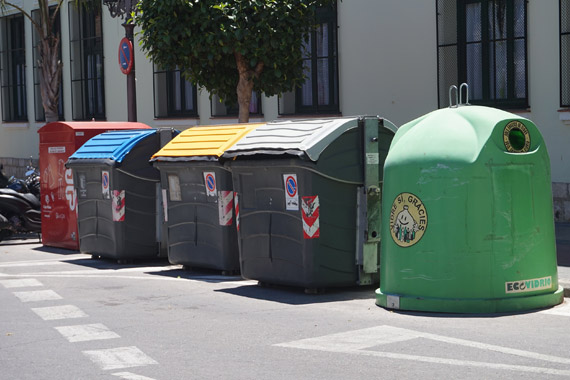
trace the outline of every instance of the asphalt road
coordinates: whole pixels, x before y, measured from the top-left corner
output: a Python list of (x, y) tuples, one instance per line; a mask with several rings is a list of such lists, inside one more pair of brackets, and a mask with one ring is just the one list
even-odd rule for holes
[(374, 288), (353, 288), (312, 295), (291, 288), (261, 288), (256, 282), (222, 276), (213, 271), (189, 272), (163, 261), (123, 265), (73, 252), (44, 247), (34, 240), (0, 243), (0, 379), (49, 379), (336, 379), (557, 379), (570, 378), (570, 302), (545, 310), (514, 314), (483, 315), (395, 312), (378, 307), (374, 304)]

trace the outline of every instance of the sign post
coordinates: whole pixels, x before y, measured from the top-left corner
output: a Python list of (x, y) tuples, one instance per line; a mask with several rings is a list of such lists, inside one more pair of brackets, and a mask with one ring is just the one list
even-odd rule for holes
[(130, 122), (137, 122), (136, 94), (135, 61), (133, 47), (133, 36), (134, 24), (128, 23), (124, 23), (123, 26), (125, 29), (125, 36), (121, 41), (119, 45), (119, 62), (121, 71), (127, 76), (127, 98), (128, 120)]

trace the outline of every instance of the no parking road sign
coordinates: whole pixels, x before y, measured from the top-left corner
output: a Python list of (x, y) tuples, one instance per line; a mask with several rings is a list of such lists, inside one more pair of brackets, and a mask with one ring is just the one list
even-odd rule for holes
[(125, 36), (120, 42), (119, 46), (118, 57), (120, 69), (123, 74), (127, 75), (131, 73), (133, 65), (133, 56), (134, 58), (133, 46), (130, 40)]
[(299, 211), (298, 191), (297, 178), (296, 174), (285, 174), (283, 175), (285, 190), (286, 210)]
[(213, 172), (203, 172), (204, 180), (206, 189), (206, 193), (208, 197), (213, 197), (217, 195), (216, 192), (216, 184), (215, 173)]

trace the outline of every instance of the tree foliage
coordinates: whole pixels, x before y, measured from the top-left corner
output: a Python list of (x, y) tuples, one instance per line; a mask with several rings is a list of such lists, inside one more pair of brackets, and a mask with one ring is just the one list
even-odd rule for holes
[(140, 36), (142, 48), (156, 64), (166, 69), (181, 68), (185, 77), (193, 83), (220, 97), (228, 103), (239, 104), (241, 123), (249, 119), (249, 104), (253, 90), (270, 96), (289, 91), (303, 83), (302, 46), (314, 24), (316, 7), (334, 4), (332, 0), (140, 0), (136, 22), (141, 28)]

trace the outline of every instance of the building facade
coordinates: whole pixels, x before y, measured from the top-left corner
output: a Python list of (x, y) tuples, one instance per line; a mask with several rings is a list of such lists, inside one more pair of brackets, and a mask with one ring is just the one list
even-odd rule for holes
[[(570, 0), (342, 0), (334, 11), (324, 11), (318, 14), (320, 26), (312, 35), (306, 50), (307, 81), (303, 87), (279, 97), (254, 94), (250, 109), (252, 122), (282, 118), (364, 115), (381, 115), (399, 126), (435, 109), (448, 106), (448, 89), (451, 84), (469, 83), (471, 103), (487, 105), (507, 110), (533, 120), (540, 129), (546, 141), (551, 160), (555, 217), (559, 221), (570, 221), (570, 98)], [(63, 63), (60, 112), (61, 120), (127, 120), (127, 92), (126, 77), (120, 70), (118, 60), (119, 41), (126, 35), (121, 20), (111, 17), (106, 7), (96, 0), (94, 8), (80, 9), (65, 0), (55, 27), (61, 35), (61, 59)], [(37, 130), (45, 123), (39, 90), (39, 74), (37, 68), (37, 37), (30, 21), (15, 10), (7, 8), (0, 18), (0, 96), (2, 117), (0, 124), (0, 159), (7, 172), (25, 165), (30, 156), (37, 160), (39, 140)], [(183, 129), (193, 126), (237, 122), (237, 107), (225, 104), (184, 80), (178, 70), (165, 71), (148, 60), (135, 41), (137, 120), (156, 128), (171, 127)], [(19, 0), (18, 4), (32, 15), (38, 6), (35, 0)]]

